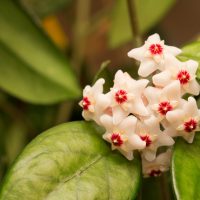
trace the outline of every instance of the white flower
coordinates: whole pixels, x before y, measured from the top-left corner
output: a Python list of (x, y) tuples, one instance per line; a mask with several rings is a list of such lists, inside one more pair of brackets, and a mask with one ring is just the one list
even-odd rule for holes
[(112, 144), (112, 150), (118, 149), (128, 160), (132, 160), (133, 158), (133, 150), (139, 149), (143, 149), (145, 147), (146, 143), (141, 140), (139, 136), (135, 133), (137, 118), (133, 116), (129, 116), (123, 120), (120, 124), (116, 125), (113, 124), (113, 120), (111, 116), (107, 115), (104, 115), (101, 117), (101, 121), (106, 130), (106, 132), (103, 136), (104, 139)]
[(142, 122), (138, 122), (137, 127), (136, 133), (139, 135), (142, 140), (146, 142), (146, 148), (142, 150), (142, 154), (143, 154), (146, 160), (151, 161), (155, 159), (157, 150), (160, 146), (170, 146), (174, 144), (174, 140), (168, 135), (164, 133), (160, 130), (160, 126), (159, 122), (157, 118), (153, 116), (150, 117)]
[(166, 117), (170, 124), (170, 125), (167, 129), (166, 127), (165, 133), (171, 136), (171, 137), (182, 136), (188, 143), (192, 143), (195, 135), (195, 132), (199, 130), (200, 112), (200, 111), (197, 106), (195, 99), (193, 97), (189, 97), (187, 102), (183, 105), (182, 109), (178, 109), (167, 113)]
[(178, 80), (180, 82), (181, 86), (182, 94), (187, 93), (193, 94), (194, 95), (198, 95), (200, 90), (200, 87), (198, 83), (195, 78), (196, 78), (196, 72), (198, 67), (198, 63), (196, 61), (192, 60), (187, 61), (185, 62), (181, 62), (179, 61), (175, 58), (168, 60), (166, 64), (165, 62), (165, 69), (164, 71), (153, 76), (153, 82), (156, 86), (163, 87), (167, 85), (174, 80)]
[(158, 34), (154, 34), (154, 35), (149, 36), (147, 40), (143, 46), (132, 50), (128, 52), (128, 56), (137, 60), (141, 62), (139, 69), (138, 74), (143, 77), (146, 77), (158, 69), (163, 71), (163, 64), (165, 63), (166, 59), (171, 59), (171, 57), (175, 56), (181, 53), (181, 50), (175, 47), (165, 45), (163, 40), (160, 40), (160, 36)]
[(174, 110), (179, 104), (181, 100), (181, 96), (180, 85), (179, 81), (173, 81), (173, 82), (162, 89), (153, 87), (147, 87), (144, 92), (144, 94), (148, 101), (148, 106), (154, 111), (156, 115), (160, 120), (161, 121), (166, 116), (167, 112)]
[(102, 79), (97, 80), (95, 84), (92, 87), (90, 86), (89, 85), (84, 88), (83, 93), (83, 98), (79, 103), (79, 104), (83, 109), (82, 116), (86, 119), (84, 120), (89, 120), (93, 119), (96, 123), (100, 125), (101, 124), (99, 120), (101, 115), (102, 115), (109, 105), (110, 104), (110, 100), (108, 96), (103, 94), (103, 85), (105, 82), (105, 80), (101, 78)]
[(171, 158), (172, 153), (171, 149), (168, 149), (167, 151), (158, 155), (155, 160), (151, 161), (152, 162), (147, 161), (143, 156), (142, 159), (142, 169), (144, 177), (156, 177), (161, 175), (161, 173), (169, 170)]
[(142, 94), (149, 81), (145, 79), (142, 79), (137, 81), (131, 78), (129, 74), (125, 72), (124, 74), (120, 69), (116, 74), (115, 77), (114, 81), (114, 85), (110, 92), (108, 94), (112, 100), (111, 105), (113, 116), (113, 120), (114, 124), (118, 124), (119, 123), (126, 117), (131, 113), (134, 114), (143, 115), (141, 116), (146, 116), (149, 114), (145, 106), (144, 105), (142, 98)]

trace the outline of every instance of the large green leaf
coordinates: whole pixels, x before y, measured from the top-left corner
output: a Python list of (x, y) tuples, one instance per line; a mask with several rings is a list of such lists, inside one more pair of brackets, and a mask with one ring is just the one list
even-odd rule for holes
[(0, 200), (13, 200), (17, 199), (24, 200), (46, 199), (51, 200), (95, 200), (93, 199), (103, 200), (107, 199), (112, 200), (125, 200), (135, 198), (138, 187), (140, 178), (140, 165), (138, 160), (129, 161), (117, 152), (112, 152), (109, 145), (101, 138), (102, 130), (92, 123), (86, 122), (74, 122), (66, 124), (60, 125), (47, 131), (39, 136), (26, 147), (11, 169), (6, 178), (0, 192)]
[[(161, 19), (175, 2), (177, 0), (131, 0), (135, 2), (136, 14), (138, 20), (139, 32), (142, 34), (149, 30), (151, 28), (157, 23), (161, 20)], [(113, 48), (118, 46), (126, 42), (130, 41), (132, 37), (131, 28), (126, 0), (117, 0), (115, 4), (115, 5), (112, 16), (112, 22), (110, 30), (109, 39), (110, 46)]]
[(184, 141), (182, 140), (184, 139), (179, 139), (176, 144), (175, 147), (173, 154), (172, 163), (172, 170), (171, 168), (172, 173), (173, 185), (176, 196), (178, 200), (195, 200), (200, 199), (200, 167), (200, 132), (197, 132), (193, 144), (189, 144)]
[(44, 104), (53, 103), (78, 97), (80, 92), (76, 79), (65, 58), (47, 37), (15, 3), (10, 0), (1, 0), (0, 3), (0, 73), (0, 87), (11, 94), (28, 102)]
[(43, 17), (44, 17), (55, 12), (60, 9), (64, 7), (73, 0), (20, 0), (25, 6), (34, 11), (38, 16)]
[[(189, 44), (182, 48), (182, 52), (183, 51), (181, 55), (180, 55), (177, 57), (183, 61), (187, 61), (185, 60), (191, 59), (195, 60), (200, 63), (200, 41), (196, 41), (198, 42), (194, 42), (190, 44)], [(197, 78), (199, 78), (200, 80), (200, 68), (199, 66), (197, 73)]]

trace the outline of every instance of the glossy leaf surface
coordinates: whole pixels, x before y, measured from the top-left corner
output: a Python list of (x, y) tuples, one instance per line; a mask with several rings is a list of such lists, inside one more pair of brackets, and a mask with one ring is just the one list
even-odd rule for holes
[(13, 166), (7, 175), (0, 193), (0, 200), (12, 200), (16, 199), (25, 200), (45, 199), (52, 200), (77, 200), (95, 200), (93, 199), (103, 200), (107, 199), (114, 200), (125, 200), (135, 198), (138, 187), (140, 178), (140, 165), (138, 160), (129, 161), (117, 152), (111, 151), (110, 146), (101, 138), (102, 130), (92, 123), (84, 122), (71, 122), (73, 123), (64, 124), (53, 128), (40, 135), (26, 147)]
[(199, 183), (200, 177), (200, 133), (198, 132), (195, 137), (194, 142), (191, 144), (186, 143), (183, 139), (178, 139), (175, 146), (173, 154), (172, 163), (172, 167), (171, 171), (172, 173), (173, 185), (177, 200), (183, 200), (200, 199), (200, 181)]

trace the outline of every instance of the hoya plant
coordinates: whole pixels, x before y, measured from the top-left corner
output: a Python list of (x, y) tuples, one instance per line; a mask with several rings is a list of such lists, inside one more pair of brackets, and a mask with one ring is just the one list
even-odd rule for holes
[[(44, 200), (125, 200), (130, 199), (147, 200), (196, 200), (200, 199), (200, 121), (199, 96), (200, 89), (199, 80), (200, 44), (198, 40), (184, 46), (176, 47), (172, 44), (168, 45), (167, 37), (156, 27), (170, 8), (175, 4), (175, 0), (126, 0), (109, 1), (104, 8), (96, 13), (97, 7), (101, 5), (100, 1), (82, 0), (73, 1), (69, 0), (0, 0), (0, 143), (0, 200)], [(99, 56), (102, 63), (100, 67), (92, 67), (95, 57), (107, 50), (103, 47), (106, 39), (98, 38), (103, 32), (107, 35), (106, 43), (114, 56), (109, 62)], [(116, 64), (121, 57), (123, 62)], [(106, 60), (111, 59), (107, 53)], [(115, 66), (109, 68), (113, 62)]]

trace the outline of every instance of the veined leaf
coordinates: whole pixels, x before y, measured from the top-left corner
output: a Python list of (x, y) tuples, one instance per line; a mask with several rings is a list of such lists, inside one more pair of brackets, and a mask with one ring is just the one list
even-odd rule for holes
[(198, 132), (197, 132), (193, 143), (191, 144), (186, 143), (183, 139), (178, 139), (175, 146), (173, 154), (172, 163), (172, 170), (171, 168), (172, 175), (173, 185), (177, 200), (187, 200), (200, 199), (200, 181), (199, 183), (200, 177), (200, 133)]
[(9, 93), (21, 99), (32, 103), (43, 104), (47, 104), (59, 102), (64, 100), (77, 98), (80, 94), (80, 90), (74, 75), (68, 63), (65, 58), (42, 31), (38, 28), (24, 12), (11, 0), (1, 0), (0, 3), (0, 74), (0, 87)]
[[(139, 30), (141, 34), (145, 33), (147, 31), (151, 28), (157, 23), (161, 20), (161, 19), (175, 2), (175, 0), (161, 0), (163, 1), (157, 0), (133, 0), (135, 4), (136, 10), (136, 14), (138, 22)], [(112, 24), (110, 30), (109, 38), (109, 42), (111, 47), (114, 48), (126, 42), (130, 41), (132, 37), (131, 28), (128, 11), (127, 5), (127, 1), (123, 0), (117, 0), (114, 8), (111, 21), (112, 21)]]
[(52, 200), (74, 200), (78, 199), (83, 200), (95, 200), (93, 199), (103, 200), (107, 199), (112, 200), (125, 200), (135, 198), (140, 178), (140, 165), (138, 160), (129, 161), (117, 152), (112, 152), (109, 145), (101, 138), (102, 130), (92, 123), (86, 122), (71, 122), (73, 123), (64, 124), (51, 129), (40, 135), (33, 141), (29, 144), (18, 158), (8, 174), (0, 191), (0, 200), (12, 200), (16, 199), (25, 200), (45, 199)]

